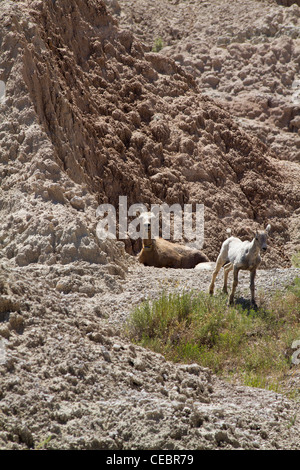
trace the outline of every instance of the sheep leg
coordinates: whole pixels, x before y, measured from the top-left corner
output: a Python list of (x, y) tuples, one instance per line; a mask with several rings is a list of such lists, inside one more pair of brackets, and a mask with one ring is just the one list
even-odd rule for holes
[(250, 273), (250, 284), (251, 300), (251, 304), (255, 307), (257, 307), (257, 305), (255, 301), (255, 283), (256, 269), (253, 269)]
[(235, 266), (233, 266), (233, 280), (231, 293), (229, 298), (229, 302), (227, 303), (232, 304), (233, 302), (234, 296), (236, 288), (238, 284), (238, 278), (239, 268), (238, 268)]
[(215, 280), (220, 270), (224, 263), (223, 259), (219, 256), (217, 259), (214, 271), (213, 272), (211, 283), (209, 289), (209, 294), (212, 295), (214, 291), (214, 286)]
[(227, 290), (227, 281), (229, 272), (233, 269), (233, 267), (232, 263), (227, 263), (224, 267), (224, 280), (223, 291), (226, 295), (228, 293)]

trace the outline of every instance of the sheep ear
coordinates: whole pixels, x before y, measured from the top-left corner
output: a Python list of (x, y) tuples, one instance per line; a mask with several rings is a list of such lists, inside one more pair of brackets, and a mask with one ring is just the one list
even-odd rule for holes
[(266, 228), (266, 231), (268, 234), (271, 228), (271, 226), (269, 223)]

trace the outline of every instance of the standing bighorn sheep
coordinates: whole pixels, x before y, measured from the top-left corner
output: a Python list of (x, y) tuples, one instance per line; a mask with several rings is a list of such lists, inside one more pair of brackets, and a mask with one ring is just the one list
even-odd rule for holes
[(240, 269), (250, 271), (250, 281), (251, 303), (252, 305), (256, 306), (255, 297), (255, 286), (254, 282), (257, 268), (261, 261), (260, 250), (267, 251), (267, 238), (271, 227), (269, 223), (264, 231), (257, 231), (252, 241), (244, 241), (232, 236), (223, 242), (220, 253), (217, 259), (211, 282), (209, 289), (209, 292), (212, 296), (214, 289), (214, 282), (221, 268), (224, 267), (224, 281), (223, 290), (227, 295), (227, 280), (229, 272), (233, 269), (233, 281), (231, 293), (229, 299), (229, 304), (233, 303), (234, 296), (238, 281), (238, 274)]
[(208, 262), (209, 260), (206, 255), (202, 253), (202, 252), (180, 244), (171, 242), (162, 238), (153, 238), (151, 235), (151, 214), (145, 213), (141, 215), (143, 236), (142, 242), (143, 244), (142, 249), (138, 256), (138, 261), (146, 266), (149, 266), (171, 268), (178, 268), (189, 269), (193, 268), (198, 264), (204, 262)]

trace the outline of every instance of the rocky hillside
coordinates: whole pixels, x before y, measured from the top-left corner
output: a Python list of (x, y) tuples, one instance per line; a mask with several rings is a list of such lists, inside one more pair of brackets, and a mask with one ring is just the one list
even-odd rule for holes
[(300, 161), (300, 84), (299, 79), (300, 63), (299, 59), (300, 45), (299, 31), (300, 21), (300, 10), (295, 1), (290, 2), (291, 7), (287, 8), (274, 0), (256, 0), (229, 2), (222, 0), (216, 1), (212, 10), (210, 2), (187, 0), (183, 2), (178, 1), (160, 0), (151, 6), (145, 0), (112, 2), (108, 0), (108, 5), (114, 12), (122, 25), (126, 25), (150, 48), (158, 49), (162, 55), (172, 58), (194, 76), (201, 92), (219, 102), (223, 108), (228, 110), (240, 126), (266, 143), (280, 159)]
[[(103, 0), (47, 0), (21, 1), (3, 0), (0, 9), (0, 204), (1, 218), (0, 241), (0, 449), (48, 448), (59, 449), (130, 449), (299, 448), (298, 405), (275, 393), (225, 384), (198, 365), (173, 365), (160, 356), (127, 343), (118, 333), (131, 305), (142, 299), (148, 285), (147, 295), (157, 295), (168, 272), (137, 268), (133, 255), (139, 246), (109, 240), (102, 243), (96, 236), (96, 207), (104, 201), (116, 205), (120, 196), (128, 196), (128, 203), (203, 203), (205, 207), (205, 253), (214, 261), (229, 225), (240, 237), (247, 237), (257, 227), (269, 221), (272, 225), (271, 249), (264, 259), (265, 267), (289, 267), (291, 255), (299, 244), (300, 171), (294, 149), (290, 158), (280, 158), (267, 140), (243, 127), (239, 119), (238, 104), (229, 107), (203, 86), (198, 74), (176, 55), (171, 42), (166, 51), (152, 52), (149, 39), (128, 23), (128, 2), (110, 2), (108, 10)], [(185, 8), (192, 8), (193, 2), (161, 2), (156, 8), (170, 8), (167, 18), (175, 18)], [(214, 18), (220, 3), (200, 2)], [(143, 2), (136, 2), (136, 11), (146, 19)], [(264, 18), (266, 2), (254, 2)], [(179, 276), (202, 276), (194, 271)], [(232, 74), (237, 62), (230, 62)]]

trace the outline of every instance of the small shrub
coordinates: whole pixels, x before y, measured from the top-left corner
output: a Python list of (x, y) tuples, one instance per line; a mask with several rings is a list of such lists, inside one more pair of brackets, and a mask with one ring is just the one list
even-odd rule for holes
[(154, 44), (152, 50), (152, 51), (157, 53), (161, 51), (160, 50), (164, 47), (163, 41), (161, 37), (160, 37), (156, 39), (155, 40)]

